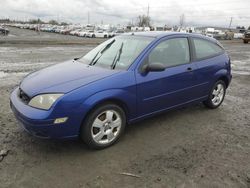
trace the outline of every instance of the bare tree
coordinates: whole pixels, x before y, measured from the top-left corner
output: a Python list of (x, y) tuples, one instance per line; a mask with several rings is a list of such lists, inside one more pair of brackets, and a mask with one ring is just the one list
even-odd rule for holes
[(180, 19), (179, 24), (181, 28), (184, 26), (185, 22), (185, 15), (183, 13), (180, 17)]
[(51, 20), (47, 23), (54, 25), (58, 25), (58, 22), (55, 20)]
[(30, 19), (29, 22), (31, 24), (43, 24), (44, 22), (39, 18), (37, 19)]
[(139, 15), (137, 19), (138, 19), (138, 23), (136, 24), (140, 27), (144, 27), (146, 26), (150, 27), (150, 21), (151, 23), (150, 17), (149, 17), (145, 15)]

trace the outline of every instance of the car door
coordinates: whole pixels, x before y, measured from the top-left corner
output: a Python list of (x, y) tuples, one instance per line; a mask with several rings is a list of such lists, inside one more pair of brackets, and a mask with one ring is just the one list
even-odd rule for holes
[(189, 102), (197, 98), (196, 92), (196, 88), (197, 80), (195, 75), (196, 65), (191, 62), (191, 58), (189, 44), (189, 39), (186, 37), (180, 37), (176, 38), (169, 38), (161, 41), (156, 44), (153, 48), (146, 56), (144, 61), (140, 67), (142, 67), (146, 64), (155, 63), (159, 63), (163, 64), (167, 68), (163, 71), (159, 72), (143, 72), (139, 70), (136, 74), (137, 86), (137, 95), (138, 117), (142, 116), (181, 105)]

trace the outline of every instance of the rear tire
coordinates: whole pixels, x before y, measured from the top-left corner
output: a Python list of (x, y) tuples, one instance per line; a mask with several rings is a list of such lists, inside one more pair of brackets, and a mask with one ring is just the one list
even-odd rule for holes
[(117, 105), (111, 103), (107, 103), (93, 109), (82, 124), (80, 135), (81, 139), (85, 142), (88, 147), (92, 149), (103, 149), (112, 145), (118, 140), (124, 131), (126, 123), (126, 116), (122, 108), (121, 108)]
[(209, 96), (207, 100), (203, 102), (204, 105), (209, 108), (212, 109), (218, 108), (222, 103), (224, 99), (226, 91), (226, 86), (224, 81), (220, 80), (216, 82), (213, 87), (211, 91), (210, 92)]
[(244, 40), (244, 43), (247, 44), (249, 42), (246, 40)]

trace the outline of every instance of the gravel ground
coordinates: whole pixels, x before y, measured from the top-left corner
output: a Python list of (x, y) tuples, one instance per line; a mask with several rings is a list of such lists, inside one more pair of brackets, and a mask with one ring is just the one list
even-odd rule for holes
[[(1, 97), (0, 104), (0, 151), (6, 150), (5, 156), (0, 157), (0, 187), (110, 187), (237, 187), (250, 187), (250, 94), (250, 45), (245, 45), (240, 41), (221, 41), (232, 58), (233, 79), (222, 106), (215, 110), (208, 110), (201, 104), (165, 113), (129, 126), (127, 126), (125, 134), (118, 143), (111, 147), (100, 151), (88, 150), (81, 141), (56, 141), (36, 139), (20, 129), (9, 107), (9, 95), (11, 91), (20, 81), (23, 76), (30, 72), (83, 54), (93, 47), (85, 44), (77, 45), (38, 45), (36, 39), (34, 39), (34, 44), (13, 43), (13, 38), (9, 44), (7, 39), (13, 37), (19, 40), (31, 40), (37, 36), (35, 32), (29, 31), (25, 35), (25, 30), (11, 29), (11, 33), (15, 33), (15, 36), (9, 36), (4, 39), (6, 43), (0, 43), (0, 93)], [(43, 33), (45, 42), (49, 37), (52, 42), (55, 36), (63, 40), (65, 36)], [(80, 39), (76, 37), (70, 37), (73, 42)], [(137, 176), (129, 176), (121, 173), (130, 173)]]

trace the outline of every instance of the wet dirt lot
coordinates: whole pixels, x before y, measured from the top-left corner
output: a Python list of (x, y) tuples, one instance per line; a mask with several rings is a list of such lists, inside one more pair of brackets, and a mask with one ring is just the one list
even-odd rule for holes
[[(93, 47), (93, 45), (78, 44), (56, 45), (32, 44), (32, 42), (24, 44), (16, 42), (7, 43), (8, 39), (0, 39), (6, 42), (0, 44), (0, 150), (7, 149), (8, 153), (4, 158), (0, 158), (0, 187), (139, 187), (250, 187), (250, 73), (250, 44), (246, 45), (239, 41), (222, 41), (232, 60), (233, 80), (227, 92), (225, 100), (222, 106), (215, 110), (208, 110), (201, 104), (165, 113), (129, 126), (120, 141), (112, 147), (99, 151), (88, 150), (81, 141), (54, 141), (37, 139), (29, 135), (19, 128), (15, 119), (9, 107), (9, 95), (12, 89), (20, 82), (21, 78), (30, 72), (59, 62), (77, 57), (85, 53)], [(32, 40), (22, 30), (12, 29), (14, 35), (8, 37), (15, 41), (15, 37)], [(49, 38), (53, 41), (53, 36), (59, 37), (68, 37), (51, 34), (44, 34), (43, 38)], [(128, 176), (121, 173), (131, 173), (138, 177)], [(76, 37), (69, 37), (74, 40), (83, 40)]]

